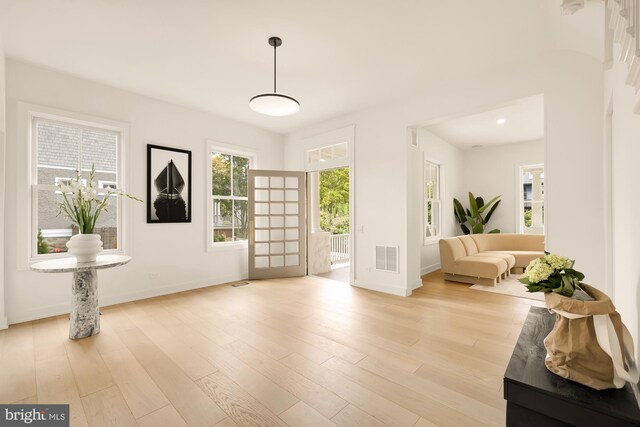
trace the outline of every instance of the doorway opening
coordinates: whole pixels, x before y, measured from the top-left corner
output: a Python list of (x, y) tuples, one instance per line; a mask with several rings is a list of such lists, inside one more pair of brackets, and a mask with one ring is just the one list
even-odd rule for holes
[(309, 274), (350, 284), (351, 253), (350, 230), (350, 172), (349, 167), (336, 168), (320, 170), (308, 173), (309, 213), (310, 224), (309, 233), (308, 269)]

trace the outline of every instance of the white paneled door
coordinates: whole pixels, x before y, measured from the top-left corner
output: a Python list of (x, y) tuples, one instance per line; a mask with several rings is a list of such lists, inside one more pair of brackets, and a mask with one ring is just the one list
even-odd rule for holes
[(249, 170), (249, 204), (248, 208), (249, 220), (249, 279), (264, 279), (286, 277), (306, 276), (306, 174), (302, 172), (255, 170)]

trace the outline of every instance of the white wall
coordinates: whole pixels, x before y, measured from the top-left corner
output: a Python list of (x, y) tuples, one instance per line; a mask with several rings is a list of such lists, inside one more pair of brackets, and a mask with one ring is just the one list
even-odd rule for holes
[[(20, 148), (27, 142), (18, 139), (18, 127), (26, 125), (18, 121), (18, 102), (25, 102), (130, 123), (130, 173), (126, 188), (133, 194), (146, 197), (146, 144), (151, 143), (192, 150), (193, 198), (191, 224), (146, 224), (145, 205), (129, 203), (132, 210), (130, 236), (132, 262), (127, 266), (99, 272), (100, 301), (103, 305), (240, 279), (246, 277), (247, 265), (246, 250), (223, 250), (206, 253), (206, 179), (205, 140), (210, 139), (218, 142), (243, 146), (258, 152), (258, 167), (270, 169), (282, 168), (283, 136), (203, 112), (192, 110), (12, 60), (7, 60), (7, 199), (5, 248), (15, 248), (19, 239), (27, 238), (16, 230), (21, 207), (17, 205), (17, 191), (26, 192), (27, 188), (18, 188), (18, 173), (25, 173), (24, 160), (20, 161)], [(5, 255), (6, 303), (9, 322), (13, 323), (65, 312), (69, 307), (71, 275), (67, 274), (42, 274), (18, 269), (20, 254), (8, 250)], [(151, 279), (149, 274), (157, 274), (157, 279)]]
[[(425, 87), (395, 102), (337, 118), (287, 135), (285, 146), (285, 165), (289, 168), (299, 168), (303, 149), (297, 142), (309, 136), (350, 124), (356, 125), (355, 166), (356, 283), (367, 288), (403, 295), (409, 294), (420, 276), (420, 239), (407, 237), (421, 231), (421, 209), (409, 209), (421, 197), (420, 186), (408, 185), (408, 180), (422, 180), (420, 167), (407, 169), (409, 158), (416, 155), (407, 142), (407, 126), (422, 126), (437, 118), (480, 111), (523, 97), (544, 93), (547, 149), (546, 155), (547, 203), (547, 248), (577, 259), (590, 282), (597, 284), (603, 281), (603, 230), (592, 225), (603, 223), (603, 207), (596, 202), (587, 209), (575, 209), (587, 200), (600, 200), (603, 193), (601, 151), (603, 120), (602, 93), (602, 64), (592, 57), (568, 51), (559, 51), (549, 55), (480, 75), (471, 73), (468, 80), (426, 82)], [(400, 274), (390, 274), (373, 270), (375, 245), (400, 246)], [(576, 168), (591, 172), (576, 174)], [(568, 167), (577, 157), (576, 167)]]
[(495, 228), (500, 229), (502, 233), (518, 233), (517, 211), (519, 207), (517, 174), (518, 166), (544, 163), (545, 157), (545, 140), (532, 141), (463, 150), (463, 185), (461, 199), (462, 204), (468, 207), (468, 191), (473, 192), (475, 196), (482, 196), (486, 202), (497, 195), (502, 195), (500, 205), (494, 213), (487, 227), (487, 231)]
[[(463, 151), (446, 141), (440, 138), (424, 128), (419, 128), (418, 133), (420, 148), (425, 158), (441, 165), (441, 169), (442, 231), (442, 237), (449, 237), (459, 235), (461, 231), (455, 217), (453, 207), (453, 198), (461, 199), (464, 194), (463, 178), (464, 174), (463, 159)], [(439, 245), (437, 241), (426, 245), (421, 242), (421, 275), (434, 271), (440, 267)]]
[[(625, 84), (625, 79), (628, 74), (627, 66), (618, 61), (619, 49), (615, 45), (613, 68), (605, 73), (604, 103), (607, 107), (612, 100), (613, 107), (612, 130), (612, 150), (613, 224), (613, 292), (614, 302), (625, 323), (633, 335), (637, 348), (637, 354), (640, 354), (640, 290), (640, 223), (637, 216), (640, 211), (640, 198), (638, 194), (638, 167), (640, 156), (640, 116), (637, 111), (640, 98), (631, 87)], [(600, 199), (590, 199), (589, 207)], [(600, 223), (593, 226), (599, 227)]]
[(3, 244), (0, 244), (0, 329), (7, 328), (7, 321), (5, 311), (5, 286), (4, 279), (5, 275), (4, 260), (4, 234), (5, 202), (5, 173), (6, 169), (5, 154), (5, 137), (6, 125), (5, 116), (5, 58), (1, 31), (0, 34), (0, 242)]

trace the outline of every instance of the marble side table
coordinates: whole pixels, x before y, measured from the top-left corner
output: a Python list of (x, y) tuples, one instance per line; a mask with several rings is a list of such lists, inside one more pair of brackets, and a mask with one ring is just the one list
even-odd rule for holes
[(69, 339), (82, 339), (96, 334), (100, 332), (97, 279), (97, 270), (111, 268), (126, 264), (131, 261), (131, 257), (119, 255), (99, 255), (95, 262), (78, 263), (75, 257), (66, 258), (44, 261), (32, 264), (30, 268), (35, 271), (46, 273), (58, 273), (73, 272), (72, 296), (69, 335)]

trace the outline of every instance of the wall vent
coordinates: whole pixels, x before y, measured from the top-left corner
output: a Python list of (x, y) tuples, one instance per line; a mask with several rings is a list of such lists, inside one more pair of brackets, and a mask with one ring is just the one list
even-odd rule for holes
[(419, 143), (418, 138), (418, 133), (416, 128), (408, 128), (408, 137), (410, 145), (417, 148)]
[(398, 253), (399, 249), (398, 247), (394, 247), (376, 246), (376, 270), (395, 272), (398, 272)]

